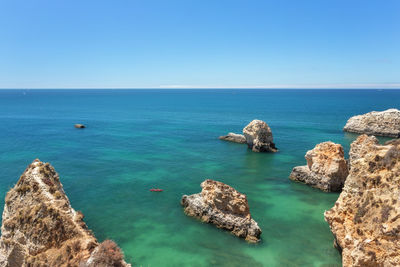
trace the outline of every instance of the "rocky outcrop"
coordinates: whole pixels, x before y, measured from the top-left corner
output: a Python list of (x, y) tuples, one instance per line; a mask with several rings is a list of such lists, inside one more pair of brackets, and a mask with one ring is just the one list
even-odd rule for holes
[(296, 181), (302, 182), (327, 192), (336, 192), (341, 190), (348, 174), (348, 167), (347, 162), (344, 157), (344, 153), (343, 148), (340, 144), (336, 144), (332, 142), (324, 142), (315, 146), (315, 148), (307, 152), (305, 156), (308, 165), (295, 167), (290, 174), (290, 179)]
[(252, 151), (257, 152), (277, 152), (277, 147), (276, 149), (274, 142), (273, 144), (273, 139), (272, 132), (269, 126), (264, 122), (260, 120), (254, 120), (248, 124), (243, 130), (243, 135), (245, 136), (248, 146)]
[[(108, 248), (107, 253), (98, 254), (99, 248), (109, 245), (113, 241), (105, 241), (106, 243), (99, 244), (94, 236), (83, 221), (83, 214), (73, 210), (60, 182), (58, 174), (50, 164), (35, 160), (24, 172), (15, 186), (7, 193), (2, 218), (0, 245), (0, 266), (107, 266), (131, 266), (123, 261), (123, 256), (116, 244), (113, 251)], [(92, 262), (98, 262), (98, 265), (93, 265)]]
[(86, 128), (86, 126), (82, 124), (75, 124), (74, 127), (80, 129)]
[(247, 197), (228, 185), (217, 181), (206, 179), (201, 185), (202, 189), (201, 193), (190, 195), (184, 195), (181, 200), (182, 205), (186, 214), (197, 218), (204, 222), (213, 224), (220, 228), (230, 231), (237, 236), (245, 239), (250, 242), (257, 242), (260, 240), (261, 230), (256, 222), (251, 217)]
[(373, 111), (365, 114), (352, 117), (348, 120), (343, 130), (348, 132), (352, 132), (361, 134), (374, 135), (384, 136), (391, 137), (400, 137), (400, 110), (394, 109), (389, 109), (381, 112)]
[(335, 238), (335, 243), (338, 249), (342, 251), (342, 258), (343, 266), (400, 266), (400, 144), (399, 140), (389, 142), (384, 145), (379, 145), (378, 140), (373, 136), (361, 135), (351, 144), (350, 159), (351, 168), (342, 192), (332, 209), (325, 212), (325, 217)]
[(384, 145), (394, 145), (396, 146), (400, 144), (400, 138), (396, 139), (393, 139), (385, 142)]
[(233, 142), (238, 143), (244, 144), (246, 143), (246, 139), (243, 134), (229, 133), (228, 134), (224, 136), (220, 136), (219, 139), (221, 140)]

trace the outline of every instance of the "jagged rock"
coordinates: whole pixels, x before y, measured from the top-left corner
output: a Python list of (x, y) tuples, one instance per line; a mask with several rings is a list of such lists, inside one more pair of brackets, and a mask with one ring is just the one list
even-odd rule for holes
[(243, 134), (229, 133), (228, 134), (224, 136), (220, 136), (219, 139), (222, 140), (228, 141), (232, 142), (245, 144), (246, 143), (246, 139)]
[(236, 236), (243, 238), (250, 242), (257, 242), (260, 240), (261, 230), (256, 222), (251, 217), (247, 197), (230, 186), (220, 182), (208, 179), (201, 183), (202, 190), (201, 193), (190, 195), (184, 195), (181, 200), (182, 205), (186, 214), (197, 218), (204, 222), (210, 223), (215, 225), (219, 228), (225, 229), (232, 232)]
[(328, 223), (335, 239), (335, 245), (342, 253), (342, 260), (343, 266), (400, 266), (400, 145), (400, 141), (393, 141), (383, 145), (379, 145), (378, 141), (374, 136), (361, 135), (351, 145), (351, 153), (352, 157), (350, 161), (351, 167), (343, 189), (333, 208), (325, 212), (325, 219)]
[(249, 148), (256, 152), (277, 152), (277, 147), (276, 149), (274, 142), (273, 144), (273, 139), (272, 132), (269, 126), (264, 122), (260, 120), (253, 120), (243, 129), (243, 133), (246, 139), (246, 143), (247, 143)]
[(86, 128), (86, 126), (82, 124), (75, 124), (74, 127), (80, 129)]
[(355, 141), (351, 144), (351, 148), (349, 152), (349, 160), (350, 166), (348, 167), (351, 167), (353, 161), (357, 160), (358, 159), (363, 158), (367, 152), (369, 151), (365, 150), (365, 147), (373, 146), (379, 144), (379, 143), (378, 139), (374, 136), (369, 136), (363, 135), (362, 139), (360, 137)]
[(315, 146), (315, 148), (307, 152), (305, 156), (308, 165), (295, 167), (290, 174), (290, 179), (296, 181), (302, 182), (327, 192), (336, 192), (341, 190), (348, 174), (348, 167), (347, 162), (344, 157), (344, 153), (343, 148), (340, 144), (336, 144), (332, 142), (324, 142)]
[[(83, 214), (74, 210), (71, 206), (69, 200), (64, 191), (58, 175), (50, 164), (35, 160), (24, 172), (15, 186), (7, 193), (2, 218), (0, 245), (0, 266), (91, 266), (86, 261), (91, 257), (96, 257), (93, 253), (99, 244), (94, 236), (83, 221)], [(110, 263), (109, 259), (96, 266), (118, 266), (127, 267), (131, 265), (124, 263), (122, 253), (121, 260)]]
[(375, 135), (400, 138), (400, 110), (394, 109), (389, 109), (381, 112), (373, 111), (365, 114), (352, 117), (348, 120), (343, 130), (348, 132), (352, 132), (362, 134)]

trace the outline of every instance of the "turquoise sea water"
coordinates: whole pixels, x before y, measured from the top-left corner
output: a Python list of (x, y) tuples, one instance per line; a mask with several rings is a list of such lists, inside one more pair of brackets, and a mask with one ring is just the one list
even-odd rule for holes
[[(0, 90), (0, 206), (4, 205), (4, 195), (15, 183), (28, 164), (36, 158), (49, 162), (56, 168), (73, 207), (85, 213), (85, 220), (100, 241), (110, 237), (123, 248), (127, 260), (135, 266), (340, 266), (340, 255), (332, 246), (333, 237), (323, 218), (324, 210), (331, 208), (339, 194), (324, 192), (288, 180), (292, 167), (305, 164), (304, 154), (318, 143), (329, 140), (343, 144), (347, 152), (351, 142), (358, 135), (342, 133), (342, 128), (350, 116), (376, 110), (400, 107), (400, 90), (139, 90)], [(222, 181), (247, 194), (252, 215), (263, 231), (261, 244), (250, 244), (224, 231), (185, 216), (180, 205), (181, 195), (200, 192), (200, 182), (207, 178)], [(246, 124), (255, 118), (265, 120), (271, 127), (276, 145), (280, 151), (274, 154), (253, 153), (243, 145), (217, 140), (219, 136), (231, 131), (239, 133)], [(79, 131), (72, 126), (76, 123), (84, 123), (88, 128)], [(148, 192), (153, 187), (164, 188), (162, 193)]]

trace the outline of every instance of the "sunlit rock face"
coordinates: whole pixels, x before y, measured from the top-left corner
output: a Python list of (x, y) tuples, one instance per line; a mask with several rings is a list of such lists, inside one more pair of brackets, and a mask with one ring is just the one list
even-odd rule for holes
[(381, 112), (373, 111), (365, 114), (352, 117), (348, 120), (343, 130), (348, 132), (352, 132), (362, 134), (383, 136), (399, 138), (400, 136), (400, 110), (394, 109), (389, 109)]
[(204, 222), (210, 223), (215, 225), (219, 228), (225, 229), (237, 236), (245, 239), (251, 242), (257, 242), (260, 240), (261, 230), (256, 222), (252, 218), (250, 214), (249, 207), (246, 195), (243, 194), (226, 184), (208, 179), (201, 184), (202, 189), (201, 193), (190, 195), (184, 195), (182, 198), (181, 203), (186, 214), (197, 218)]
[(250, 149), (255, 152), (276, 152), (278, 151), (273, 142), (272, 132), (268, 124), (263, 121), (259, 120), (254, 120), (248, 124), (243, 130), (243, 134)]
[(341, 191), (348, 174), (348, 167), (347, 162), (344, 157), (344, 153), (343, 148), (340, 144), (336, 144), (332, 142), (324, 142), (315, 146), (315, 148), (307, 152), (305, 156), (308, 165), (302, 166), (298, 166), (293, 169), (290, 175), (291, 180), (302, 182), (327, 192), (336, 192)]
[[(15, 186), (7, 193), (2, 218), (0, 245), (0, 266), (92, 266), (87, 260), (94, 257), (100, 263), (96, 266), (131, 266), (124, 262), (122, 253), (118, 247), (114, 246), (114, 254), (109, 248), (108, 253), (103, 253), (99, 259), (99, 254), (92, 254), (97, 248), (101, 247), (92, 233), (83, 221), (83, 214), (74, 210), (71, 206), (69, 200), (64, 191), (58, 174), (50, 164), (35, 160), (24, 172)], [(106, 245), (112, 242), (108, 240)]]
[(333, 208), (325, 212), (325, 219), (328, 223), (335, 238), (335, 243), (338, 249), (342, 251), (342, 258), (343, 266), (400, 266), (400, 140), (394, 140), (381, 145), (374, 136), (361, 135), (351, 144), (350, 159), (350, 172), (343, 189)]

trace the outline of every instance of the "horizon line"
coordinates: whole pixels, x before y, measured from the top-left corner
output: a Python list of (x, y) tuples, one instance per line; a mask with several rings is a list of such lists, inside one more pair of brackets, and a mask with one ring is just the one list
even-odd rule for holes
[(400, 89), (400, 83), (360, 83), (346, 84), (342, 83), (332, 84), (301, 84), (261, 85), (260, 86), (254, 85), (239, 86), (215, 85), (210, 85), (176, 84), (153, 86), (141, 86), (143, 87), (135, 86), (130, 87), (126, 86), (106, 87), (94, 87), (96, 86), (79, 87), (75, 86), (71, 87), (49, 87), (51, 86), (39, 87), (36, 86), (32, 87), (0, 87), (0, 90), (15, 89), (29, 90), (33, 89)]
[(163, 87), (36, 87), (28, 88), (24, 87), (14, 88), (0, 88), (0, 90), (189, 90), (193, 89), (202, 90), (212, 90), (210, 89), (219, 90), (319, 90), (323, 89), (328, 90), (400, 90), (400, 86), (398, 87), (356, 87), (350, 88), (340, 87), (281, 87), (283, 88), (275, 87), (167, 87), (169, 88)]

